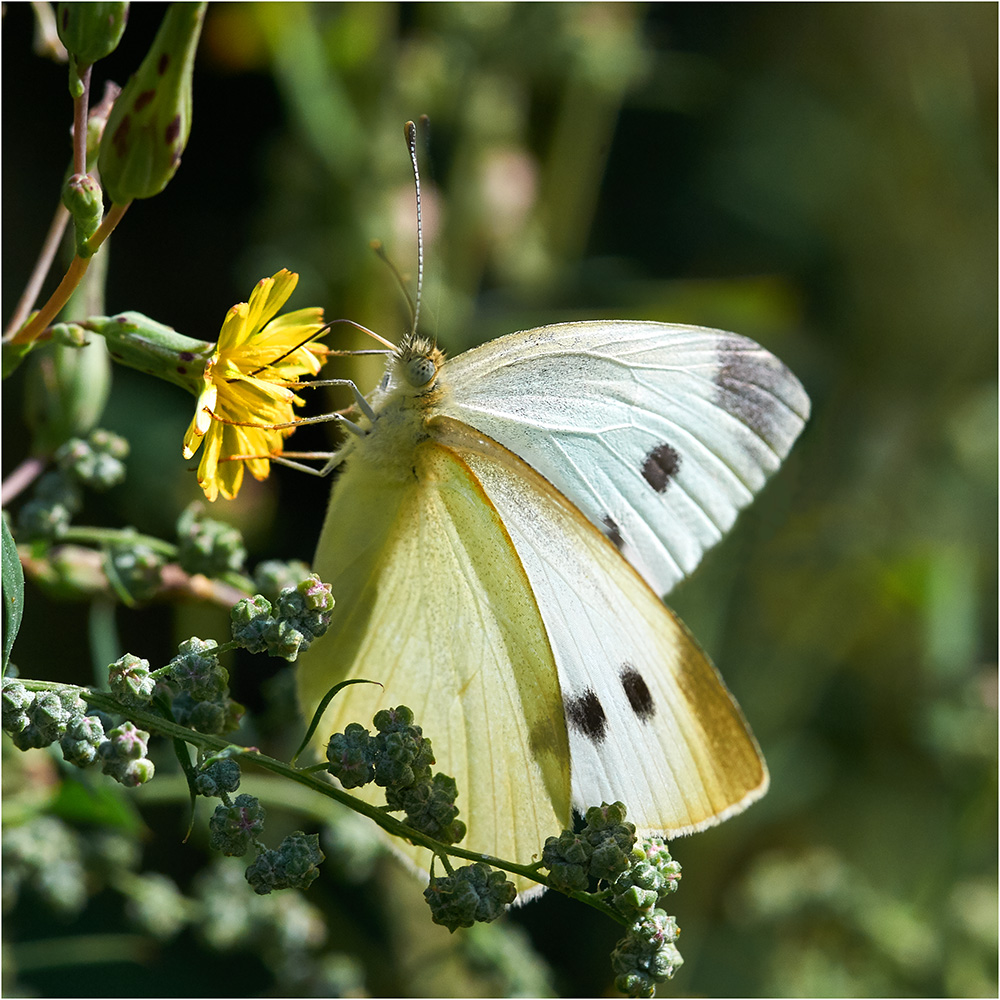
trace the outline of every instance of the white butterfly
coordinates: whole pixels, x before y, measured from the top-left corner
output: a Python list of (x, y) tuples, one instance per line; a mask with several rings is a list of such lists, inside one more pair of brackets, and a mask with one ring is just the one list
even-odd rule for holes
[[(383, 684), (349, 686), (333, 700), (320, 731), (328, 735), (385, 707), (407, 704), (433, 744), (437, 769), (456, 778), (467, 835), (461, 846), (528, 864), (538, 857), (545, 838), (572, 824), (571, 810), (621, 799), (637, 828), (670, 836), (695, 831), (737, 813), (765, 792), (769, 778), (757, 744), (716, 670), (660, 597), (697, 565), (788, 452), (809, 415), (809, 400), (799, 382), (775, 357), (749, 339), (709, 329), (647, 322), (566, 323), (512, 334), (448, 360), (431, 342), (410, 336), (392, 356), (382, 381), (335, 461), (341, 466), (313, 566), (333, 587), (336, 604), (331, 629), (302, 659), (299, 696), (307, 715), (338, 680), (360, 676)], [(426, 870), (429, 852), (411, 847), (409, 856)]]

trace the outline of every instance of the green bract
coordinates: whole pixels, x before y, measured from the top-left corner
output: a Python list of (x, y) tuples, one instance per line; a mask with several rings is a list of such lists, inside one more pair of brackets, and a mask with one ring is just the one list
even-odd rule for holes
[(98, 163), (102, 180), (113, 202), (122, 206), (136, 198), (148, 198), (162, 191), (177, 169), (190, 132), (191, 123), (193, 62), (206, 5), (202, 3), (175, 3), (169, 7), (151, 48), (137, 72), (132, 76), (113, 107), (101, 146)]
[(87, 319), (84, 328), (105, 338), (109, 352), (116, 362), (171, 382), (197, 395), (203, 383), (205, 366), (215, 349), (214, 344), (182, 335), (172, 328), (152, 320), (140, 313), (128, 311), (112, 317), (95, 317)]

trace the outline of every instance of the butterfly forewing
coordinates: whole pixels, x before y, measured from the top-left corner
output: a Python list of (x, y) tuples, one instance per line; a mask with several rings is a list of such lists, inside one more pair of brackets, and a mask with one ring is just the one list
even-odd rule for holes
[(786, 454), (808, 418), (809, 401), (797, 379), (774, 356), (748, 339), (714, 330), (654, 323), (597, 322), (563, 324), (509, 335), (454, 358), (446, 366), (448, 390), (439, 412), (475, 427), (516, 454), (569, 498), (662, 596), (694, 568), (706, 549), (717, 542)]
[(682, 625), (602, 535), (568, 501), (510, 452), (457, 422), (445, 418), (432, 424), (441, 441), (455, 450), (474, 475), (501, 518), (532, 586), (558, 669), (571, 753), (573, 805), (578, 810), (606, 801), (623, 800), (638, 828), (673, 835), (692, 832), (743, 808), (766, 791), (767, 775), (760, 753), (739, 710), (716, 671)]

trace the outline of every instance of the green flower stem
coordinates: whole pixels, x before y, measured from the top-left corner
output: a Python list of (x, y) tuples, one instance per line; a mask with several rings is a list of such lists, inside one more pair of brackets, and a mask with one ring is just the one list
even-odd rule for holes
[[(71, 526), (57, 539), (61, 543), (71, 543), (101, 545), (124, 544), (140, 544), (148, 547), (169, 560), (175, 560), (179, 555), (179, 548), (174, 544), (153, 536), (138, 534), (130, 530), (84, 526)], [(250, 578), (234, 571), (228, 571), (219, 575), (218, 579), (251, 596), (254, 592), (254, 583)]]
[(13, 946), (13, 956), (19, 970), (23, 972), (35, 969), (46, 970), (61, 966), (100, 965), (119, 962), (144, 964), (152, 958), (155, 946), (147, 936), (139, 934), (108, 934), (75, 935), (64, 937), (48, 937), (42, 940), (21, 942)]
[[(548, 879), (534, 866), (523, 865), (442, 843), (415, 830), (388, 814), (384, 809), (370, 804), (312, 775), (307, 768), (298, 768), (248, 748), (242, 760), (301, 785), (336, 801), (369, 819), (392, 836), (424, 846), (438, 856), (451, 856), (474, 862), (481, 862), (548, 886)], [(76, 691), (90, 706), (109, 713), (125, 716), (142, 729), (185, 742), (210, 753), (219, 753), (234, 745), (228, 740), (194, 731), (148, 711), (128, 708), (108, 693), (59, 683), (20, 678), (20, 682), (30, 691)], [(626, 925), (627, 920), (596, 894), (575, 892), (566, 894), (602, 913), (619, 924)]]
[(25, 344), (37, 339), (56, 317), (66, 304), (86, 273), (92, 257), (118, 224), (131, 202), (127, 202), (121, 205), (113, 204), (100, 226), (87, 244), (90, 256), (84, 257), (79, 256), (75, 257), (59, 285), (39, 312), (26, 324), (18, 330), (10, 340), (15, 344)]
[(86, 543), (106, 545), (117, 544), (143, 544), (168, 559), (176, 559), (179, 553), (178, 546), (157, 537), (139, 534), (126, 530), (85, 526), (70, 526), (59, 538), (60, 542)]
[(82, 87), (82, 93), (74, 97), (73, 148), (74, 173), (83, 175), (87, 172), (87, 122), (89, 106), (92, 66), (88, 65), (80, 72), (79, 77)]

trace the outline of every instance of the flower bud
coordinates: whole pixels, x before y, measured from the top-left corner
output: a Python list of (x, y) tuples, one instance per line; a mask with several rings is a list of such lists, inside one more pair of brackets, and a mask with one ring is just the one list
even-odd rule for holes
[(64, 3), (57, 4), (57, 34), (74, 61), (80, 71), (111, 53), (118, 45), (126, 26), (129, 4), (124, 2)]
[(72, 174), (63, 186), (62, 199), (63, 203), (70, 213), (74, 221), (76, 250), (78, 256), (83, 257), (92, 256), (93, 252), (88, 246), (88, 242), (100, 226), (103, 215), (103, 204), (101, 187), (94, 177), (87, 174)]
[(151, 49), (116, 101), (108, 121), (98, 160), (102, 180), (113, 202), (121, 206), (136, 198), (148, 198), (162, 191), (177, 169), (190, 132), (191, 122), (193, 62), (206, 7), (206, 3), (174, 3), (168, 9)]
[(26, 415), (33, 432), (33, 449), (44, 454), (51, 453), (69, 437), (87, 435), (102, 415), (110, 390), (110, 361), (105, 345), (92, 339), (87, 345), (78, 348), (55, 344), (36, 349), (32, 356), (33, 364), (29, 372), (26, 403)]

